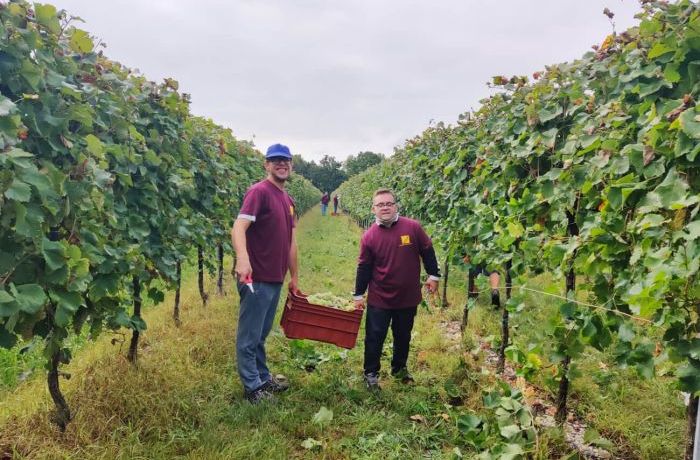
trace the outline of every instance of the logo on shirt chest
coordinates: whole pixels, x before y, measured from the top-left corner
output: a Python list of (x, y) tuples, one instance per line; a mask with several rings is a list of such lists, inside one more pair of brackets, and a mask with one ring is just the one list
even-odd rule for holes
[(400, 238), (400, 245), (398, 246), (403, 246), (412, 245), (411, 240), (409, 235), (401, 235)]

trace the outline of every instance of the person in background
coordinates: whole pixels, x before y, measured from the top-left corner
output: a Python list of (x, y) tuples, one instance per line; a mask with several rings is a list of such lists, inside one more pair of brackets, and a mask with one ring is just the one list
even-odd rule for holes
[(337, 215), (338, 212), (339, 196), (337, 193), (333, 198), (333, 203), (334, 209), (333, 214), (336, 215)]
[(284, 188), (292, 170), (292, 157), (288, 147), (281, 144), (274, 144), (268, 148), (264, 165), (267, 175), (265, 179), (251, 186), (245, 194), (241, 208), (231, 231), (232, 242), (237, 256), (235, 271), (237, 275), (240, 304), (236, 343), (237, 367), (244, 389), (244, 396), (252, 404), (273, 399), (273, 393), (284, 391), (290, 386), (284, 376), (271, 374), (266, 363), (265, 341), (272, 327), (282, 286), (288, 270), (290, 274), (289, 290), (298, 293), (298, 265), (295, 229), (295, 204)]
[[(500, 276), (497, 271), (488, 271), (484, 265), (475, 265), (469, 271), (469, 298), (477, 298), (478, 294), (474, 280), (478, 275), (483, 275), (488, 277), (491, 290), (491, 303), (496, 309), (501, 307), (499, 290)], [(469, 265), (470, 262), (470, 255), (465, 255), (462, 260)]]
[(364, 364), (364, 379), (369, 390), (379, 390), (380, 360), (384, 342), (390, 325), (393, 337), (393, 354), (391, 364), (391, 374), (403, 383), (410, 383), (415, 380), (406, 368), (411, 336), (418, 304), (422, 301), (420, 276), (421, 270), (420, 264), (421, 260), (429, 277), (425, 284), (429, 292), (437, 292), (440, 275), (437, 260), (431, 240), (417, 221), (399, 215), (394, 192), (383, 187), (374, 193), (372, 208), (376, 221), (362, 236), (358, 261), (354, 297), (356, 309), (365, 309), (364, 293), (368, 288)]
[(321, 199), (321, 210), (322, 216), (325, 216), (330, 199), (328, 192), (324, 192)]

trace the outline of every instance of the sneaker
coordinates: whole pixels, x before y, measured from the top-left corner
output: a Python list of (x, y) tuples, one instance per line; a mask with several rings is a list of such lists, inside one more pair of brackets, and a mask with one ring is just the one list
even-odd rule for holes
[(381, 390), (379, 383), (379, 374), (376, 372), (364, 373), (364, 379), (368, 390), (377, 391)]
[(497, 309), (501, 307), (499, 291), (497, 289), (493, 289), (491, 293), (491, 304)]
[(397, 371), (393, 372), (392, 371), (392, 375), (395, 379), (400, 380), (400, 382), (404, 384), (408, 384), (415, 383), (415, 380), (408, 370), (405, 368), (403, 368)]
[(272, 393), (278, 393), (283, 392), (289, 389), (289, 384), (288, 379), (283, 375), (279, 374), (277, 375), (271, 375), (269, 380), (266, 382), (265, 386), (266, 390)]
[(244, 396), (247, 401), (252, 404), (256, 405), (262, 402), (267, 401), (274, 402), (274, 396), (271, 391), (269, 391), (267, 383), (257, 389), (250, 392), (246, 391)]

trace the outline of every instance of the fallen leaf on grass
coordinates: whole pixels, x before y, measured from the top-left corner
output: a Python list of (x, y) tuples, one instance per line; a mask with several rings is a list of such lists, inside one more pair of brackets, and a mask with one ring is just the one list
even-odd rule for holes
[(609, 440), (601, 436), (599, 432), (594, 429), (590, 428), (585, 431), (584, 438), (584, 442), (593, 445), (606, 449), (610, 449), (613, 447), (613, 443)]
[(546, 410), (547, 406), (545, 402), (540, 399), (535, 399), (531, 404), (531, 408), (533, 413), (536, 414), (546, 412)]
[(313, 416), (312, 421), (313, 423), (321, 425), (329, 423), (333, 418), (333, 412), (324, 406), (322, 406), (317, 413)]
[(526, 385), (522, 390), (523, 395), (526, 401), (528, 401), (532, 400), (537, 396), (537, 392), (536, 391), (532, 386)]
[(410, 419), (411, 420), (416, 422), (425, 423), (425, 418), (421, 415), (417, 414), (409, 417)]
[(301, 443), (301, 446), (308, 450), (311, 450), (317, 448), (322, 447), (322, 443), (320, 441), (316, 440), (313, 438), (307, 438), (306, 440)]

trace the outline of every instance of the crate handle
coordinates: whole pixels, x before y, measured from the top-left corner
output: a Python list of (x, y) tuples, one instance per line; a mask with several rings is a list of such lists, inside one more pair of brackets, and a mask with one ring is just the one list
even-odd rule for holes
[(307, 301), (308, 296), (309, 295), (305, 294), (299, 290), (299, 291), (301, 295), (299, 295), (295, 294), (292, 290), (289, 290), (288, 295), (290, 297)]

